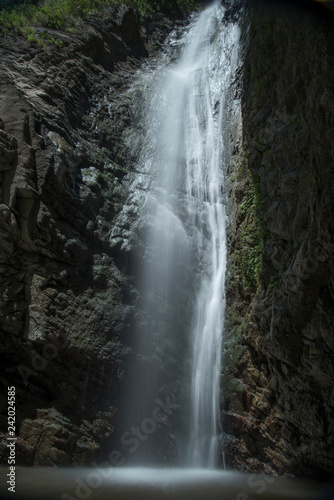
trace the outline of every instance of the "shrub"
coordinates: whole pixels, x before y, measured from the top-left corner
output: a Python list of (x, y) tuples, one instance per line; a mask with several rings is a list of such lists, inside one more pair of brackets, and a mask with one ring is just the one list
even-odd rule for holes
[[(9, 1), (9, 0), (0, 7), (0, 32), (7, 33), (13, 31), (20, 33), (25, 33), (24, 29), (28, 27), (36, 26), (49, 28), (57, 30), (70, 30), (77, 25), (80, 20), (89, 14), (99, 14), (103, 9), (114, 6), (121, 5), (126, 5), (134, 7), (143, 16), (160, 12), (169, 14), (173, 16), (181, 16), (197, 7), (198, 0), (41, 0), (37, 2), (36, 0), (26, 0), (23, 4), (23, 0)], [(27, 36), (29, 41), (35, 41), (36, 36), (30, 32)]]

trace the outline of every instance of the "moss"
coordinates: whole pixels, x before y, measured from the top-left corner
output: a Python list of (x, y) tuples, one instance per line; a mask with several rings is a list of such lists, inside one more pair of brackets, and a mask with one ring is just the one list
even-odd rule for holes
[(276, 275), (271, 277), (268, 287), (269, 297), (270, 301), (273, 301), (274, 294), (274, 290), (276, 289), (278, 282), (279, 275), (278, 274)]
[(261, 162), (261, 164), (266, 170), (270, 170), (272, 169), (272, 165), (271, 161), (272, 159), (272, 155), (271, 150), (266, 150), (263, 154)]
[(243, 339), (246, 335), (249, 324), (249, 316), (242, 317), (232, 308), (228, 311), (225, 329), (225, 334), (223, 348), (223, 356), (222, 369), (223, 385), (224, 389), (223, 394), (224, 399), (228, 399), (231, 394), (236, 391), (241, 392), (244, 390), (238, 379), (236, 378), (235, 373), (236, 367), (238, 366), (246, 350), (246, 346), (242, 345)]
[(26, 36), (28, 41), (42, 46), (46, 42), (59, 44), (60, 42), (51, 37), (49, 38), (34, 29), (35, 26), (61, 30), (66, 30), (72, 32), (79, 31), (81, 22), (86, 16), (96, 15), (100, 17), (109, 16), (115, 6), (124, 5), (135, 8), (143, 16), (151, 15), (158, 12), (167, 13), (173, 16), (181, 16), (195, 9), (198, 5), (197, 0), (41, 0), (37, 2), (32, 0), (25, 0), (24, 3), (13, 4), (9, 1), (5, 2), (0, 9), (0, 32), (8, 33), (13, 31)]
[(313, 191), (317, 192), (318, 191), (320, 190), (320, 184), (321, 184), (319, 176), (317, 173), (318, 172), (313, 172), (309, 174), (309, 181), (312, 187)]
[(246, 180), (246, 185), (244, 189), (242, 199), (239, 205), (237, 216), (238, 221), (236, 263), (242, 274), (242, 280), (243, 284), (246, 289), (254, 289), (258, 284), (260, 271), (262, 264), (262, 255), (267, 235), (267, 230), (263, 215), (264, 211), (264, 205), (266, 200), (262, 197), (260, 187), (260, 181), (248, 168), (248, 163), (247, 154), (244, 152), (243, 156), (244, 160), (236, 178)]

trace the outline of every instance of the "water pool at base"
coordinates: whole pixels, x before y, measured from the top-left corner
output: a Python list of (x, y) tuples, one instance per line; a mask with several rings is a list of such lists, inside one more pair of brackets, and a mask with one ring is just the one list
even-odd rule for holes
[(8, 469), (0, 469), (0, 498), (4, 499), (8, 498), (36, 500), (96, 500), (160, 500), (164, 499), (175, 500), (271, 500), (317, 500), (321, 498), (328, 500), (333, 498), (331, 491), (325, 496), (319, 496), (325, 488), (314, 481), (293, 479), (260, 475), (239, 473), (235, 472), (193, 468), (183, 469), (131, 468), (46, 468), (41, 467), (27, 468), (18, 467), (16, 471), (16, 487), (15, 494), (8, 492), (6, 484)]

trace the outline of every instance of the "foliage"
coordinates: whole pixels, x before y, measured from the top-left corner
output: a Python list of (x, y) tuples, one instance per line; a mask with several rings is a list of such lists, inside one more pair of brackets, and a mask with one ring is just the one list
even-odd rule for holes
[(240, 173), (244, 177), (248, 177), (248, 181), (245, 187), (239, 210), (239, 219), (240, 225), (238, 230), (239, 238), (239, 249), (237, 257), (237, 264), (242, 274), (243, 283), (246, 288), (254, 288), (257, 286), (259, 273), (262, 265), (262, 255), (267, 235), (266, 225), (263, 216), (263, 208), (266, 200), (262, 197), (259, 179), (248, 169), (247, 156), (244, 154), (244, 162)]
[[(5, 2), (0, 8), (0, 33), (14, 32), (25, 35), (30, 42), (35, 43), (42, 44), (40, 35), (35, 31), (33, 27), (40, 27), (49, 28), (57, 30), (65, 30), (72, 31), (80, 26), (80, 21), (88, 15), (106, 15), (110, 14), (112, 8), (121, 5), (125, 5), (135, 8), (141, 16), (145, 16), (160, 12), (175, 16), (181, 16), (190, 11), (196, 8), (197, 0), (41, 0), (37, 2), (36, 0), (27, 0), (23, 3), (18, 0), (15, 2)], [(44, 36), (44, 41), (52, 41), (45, 39)]]
[[(224, 337), (222, 361), (222, 372), (224, 391), (223, 395), (224, 400), (230, 396), (233, 392), (243, 392), (244, 389), (242, 384), (236, 374), (236, 369), (242, 362), (243, 357), (246, 352), (246, 348), (243, 344), (243, 340), (247, 333), (247, 330), (249, 326), (249, 319), (248, 315), (241, 317), (232, 307), (228, 308), (225, 328), (224, 333)], [(222, 400), (222, 407), (224, 403)]]

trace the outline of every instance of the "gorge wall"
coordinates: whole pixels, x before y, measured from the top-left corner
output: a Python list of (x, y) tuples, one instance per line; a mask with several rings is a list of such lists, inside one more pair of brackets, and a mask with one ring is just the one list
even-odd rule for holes
[(334, 70), (334, 25), (330, 11), (293, 7), (288, 3), (255, 1), (249, 15), (249, 43), (245, 48), (243, 82), (243, 148), (237, 144), (231, 173), (234, 208), (230, 228), (230, 245), (227, 324), (225, 344), (225, 384), (228, 388), (224, 403), (223, 424), (227, 435), (225, 443), (228, 463), (238, 469), (323, 477), (333, 472), (333, 330), (334, 324), (333, 263), (333, 216), (334, 172), (333, 168), (334, 94), (333, 80)]
[[(86, 19), (81, 32), (67, 33), (43, 29), (42, 47), (14, 34), (0, 35), (0, 150), (1, 210), (0, 214), (1, 304), (1, 431), (7, 432), (7, 386), (16, 386), (16, 427), (18, 431), (17, 452), (18, 464), (34, 465), (84, 465), (107, 458), (112, 447), (114, 422), (125, 363), (131, 351), (128, 338), (136, 295), (131, 275), (131, 255), (126, 241), (136, 238), (127, 221), (115, 230), (114, 221), (128, 195), (128, 183), (131, 179), (131, 152), (124, 137), (131, 129), (130, 99), (126, 93), (142, 58), (156, 50), (171, 28), (168, 19), (152, 22), (145, 32), (133, 10), (123, 9), (105, 13), (104, 19), (92, 16)], [(7, 462), (6, 440), (1, 433), (1, 461)]]

